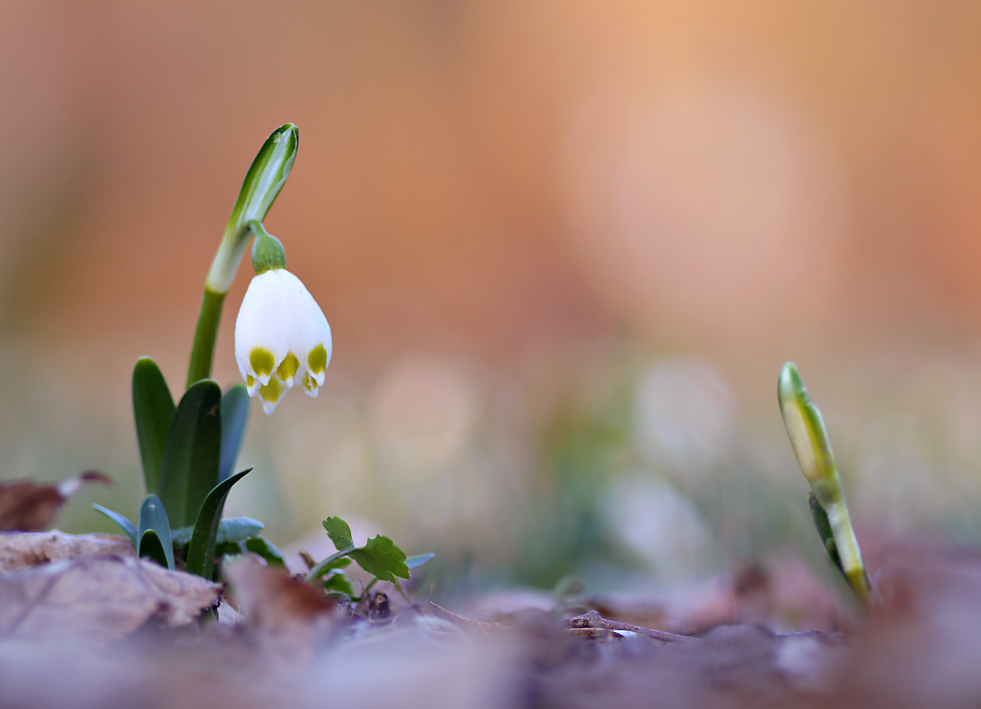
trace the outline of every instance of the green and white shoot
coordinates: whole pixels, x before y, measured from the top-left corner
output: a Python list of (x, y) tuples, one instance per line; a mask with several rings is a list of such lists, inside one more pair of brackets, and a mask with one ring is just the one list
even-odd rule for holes
[(838, 471), (821, 414), (810, 398), (795, 365), (789, 362), (782, 367), (778, 385), (778, 397), (782, 416), (796, 456), (804, 475), (811, 487), (810, 504), (814, 521), (829, 556), (842, 573), (856, 596), (865, 604), (869, 599), (869, 584), (858, 543), (851, 524)]
[(248, 225), (253, 220), (262, 221), (284, 185), (291, 171), (298, 149), (298, 127), (288, 123), (275, 130), (265, 142), (250, 166), (208, 274), (189, 365), (187, 386), (211, 376), (219, 324), (224, 300), (233, 282), (252, 233)]
[(237, 363), (251, 396), (259, 395), (266, 415), (271, 414), (287, 391), (298, 382), (309, 396), (316, 397), (323, 380), (332, 354), (332, 338), (328, 322), (319, 306), (300, 280), (286, 269), (285, 253), (279, 240), (268, 234), (259, 221), (253, 220), (247, 225), (255, 235), (252, 258), (256, 274), (245, 295), (236, 321), (235, 334), (235, 351)]

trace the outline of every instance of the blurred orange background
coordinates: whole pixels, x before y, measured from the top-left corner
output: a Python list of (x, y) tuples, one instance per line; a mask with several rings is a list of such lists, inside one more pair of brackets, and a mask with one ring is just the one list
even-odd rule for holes
[[(129, 413), (129, 369), (140, 354), (154, 355), (175, 390), (182, 382), (205, 274), (249, 162), (268, 133), (287, 120), (300, 126), (300, 150), (292, 175), (265, 224), (286, 246), (288, 264), (321, 303), (334, 331), (334, 356), (320, 400), (290, 396), (270, 420), (255, 409), (244, 461), (272, 471), (235, 502), (235, 512), (268, 519), (277, 541), (288, 543), (336, 511), (362, 516), (429, 543), (462, 528), (461, 545), (513, 548), (517, 532), (501, 534), (495, 521), (518, 500), (536, 509), (543, 474), (542, 445), (575, 398), (586, 409), (628, 387), (629, 453), (599, 466), (605, 486), (619, 468), (648, 470), (698, 502), (697, 467), (724, 481), (728, 466), (773, 471), (799, 499), (806, 489), (786, 446), (774, 394), (780, 364), (794, 359), (825, 414), (855, 506), (868, 525), (905, 530), (958, 509), (968, 521), (981, 506), (981, 106), (981, 6), (971, 3), (879, 2), (360, 2), (39, 3), (0, 1), (0, 324), (2, 477), (57, 479), (91, 466), (116, 476), (118, 507), (135, 508), (139, 481)], [(661, 415), (696, 452), (729, 430), (752, 453), (668, 464), (655, 444)], [(227, 302), (214, 376), (225, 386), (239, 380), (232, 354), (232, 319), (249, 279), (246, 263)], [(84, 502), (71, 506), (64, 527), (109, 529)], [(714, 530), (730, 508), (700, 502)]]

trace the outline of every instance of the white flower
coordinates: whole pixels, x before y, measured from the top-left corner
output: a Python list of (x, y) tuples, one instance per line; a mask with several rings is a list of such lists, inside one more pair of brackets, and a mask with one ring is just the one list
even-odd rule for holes
[(298, 383), (314, 398), (323, 383), (332, 352), (332, 341), (330, 327), (321, 309), (300, 280), (286, 269), (278, 268), (266, 271), (254, 277), (247, 290), (237, 317), (235, 331), (235, 352), (238, 365), (251, 396), (260, 395), (266, 415), (271, 414), (288, 389)]

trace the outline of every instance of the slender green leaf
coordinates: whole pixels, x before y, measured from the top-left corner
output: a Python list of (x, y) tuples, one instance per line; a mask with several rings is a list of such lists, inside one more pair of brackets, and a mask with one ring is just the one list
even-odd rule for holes
[(170, 428), (160, 467), (160, 496), (171, 520), (182, 527), (194, 525), (203, 502), (209, 493), (218, 483), (221, 442), (221, 390), (214, 380), (202, 380), (189, 387), (178, 406)]
[[(138, 556), (142, 557), (149, 556), (162, 565), (170, 569), (174, 569), (173, 547), (167, 513), (160, 499), (155, 494), (148, 494), (140, 507), (139, 524), (137, 538), (139, 539)], [(158, 544), (162, 549), (157, 549)]]
[(812, 492), (808, 492), (808, 503), (814, 525), (817, 530), (826, 551), (833, 565), (844, 575), (845, 574), (827, 514), (825, 510)]
[(171, 569), (174, 569), (167, 554), (167, 549), (154, 529), (146, 529), (140, 538), (139, 549), (139, 558), (148, 558), (161, 566)]
[(148, 357), (143, 357), (137, 361), (133, 371), (132, 384), (133, 411), (147, 494), (155, 494), (159, 493), (160, 465), (176, 406), (162, 373), (153, 360)]
[(421, 566), (433, 558), (436, 554), (432, 553), (425, 553), (427, 554), (416, 555), (405, 559), (405, 565), (411, 570)]
[(339, 551), (340, 550), (354, 546), (352, 535), (349, 525), (343, 520), (338, 517), (327, 517), (322, 523), (329, 537)]
[(92, 507), (118, 524), (135, 547), (137, 547), (137, 528), (129, 519), (118, 513), (96, 504)]
[(397, 583), (396, 577), (410, 579), (409, 569), (406, 564), (406, 554), (394, 544), (390, 538), (379, 535), (368, 540), (366, 546), (350, 551), (349, 556), (368, 573), (382, 580)]
[(233, 485), (250, 472), (252, 467), (232, 476), (215, 486), (207, 496), (200, 510), (188, 549), (186, 568), (187, 572), (210, 579), (212, 575), (218, 529), (227, 496)]
[(247, 389), (242, 383), (230, 388), (222, 397), (221, 414), (221, 450), (219, 470), (219, 482), (228, 478), (232, 473), (239, 454), (246, 430), (249, 414), (250, 400)]
[(257, 536), (245, 540), (245, 546), (248, 551), (257, 555), (266, 561), (268, 565), (282, 568), (286, 568), (285, 560), (282, 554), (273, 544), (263, 537)]
[[(259, 521), (246, 517), (234, 517), (220, 521), (216, 536), (216, 544), (235, 543), (257, 536), (264, 529), (264, 525)], [(189, 545), (195, 527), (184, 527), (172, 531), (172, 537), (175, 547), (179, 548)]]

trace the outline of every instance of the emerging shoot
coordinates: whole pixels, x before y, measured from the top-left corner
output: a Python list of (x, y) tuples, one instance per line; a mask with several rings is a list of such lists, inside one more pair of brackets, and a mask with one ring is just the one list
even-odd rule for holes
[(859, 599), (865, 604), (869, 598), (869, 585), (857, 540), (852, 527), (826, 429), (819, 411), (811, 401), (794, 364), (789, 362), (782, 367), (778, 385), (778, 398), (785, 425), (798, 461), (812, 491), (811, 508), (816, 526), (831, 560), (840, 569), (849, 585)]

